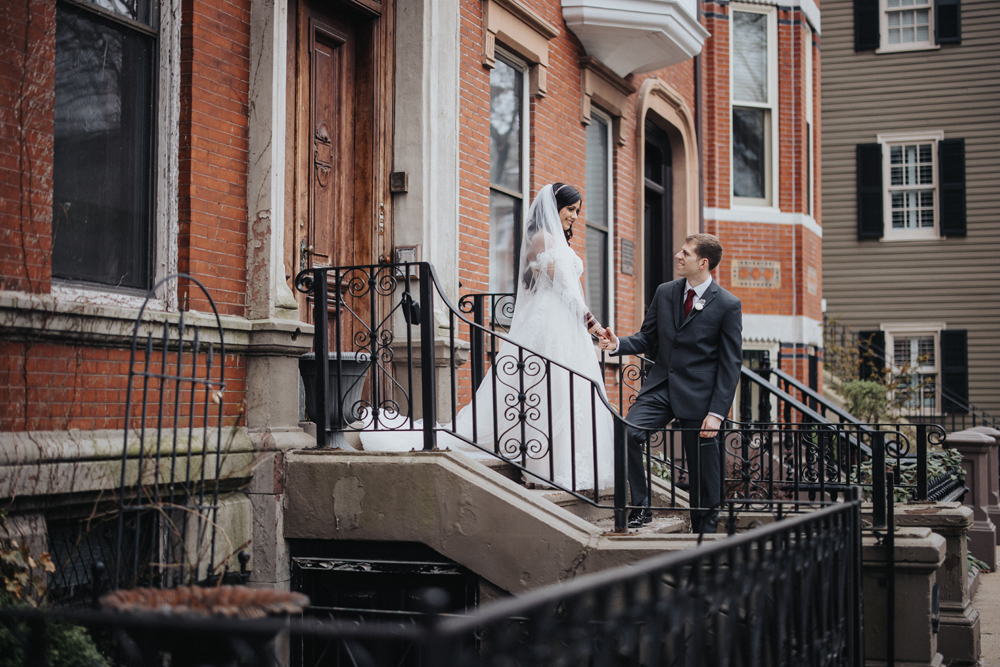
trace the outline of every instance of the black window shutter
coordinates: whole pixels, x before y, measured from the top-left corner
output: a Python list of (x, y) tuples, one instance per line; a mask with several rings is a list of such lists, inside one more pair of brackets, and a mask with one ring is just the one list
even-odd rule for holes
[(935, 0), (935, 39), (937, 44), (961, 44), (961, 17), (960, 0)]
[(879, 143), (872, 144), (857, 144), (856, 149), (857, 191), (857, 239), (877, 239), (883, 237), (883, 213), (882, 162), (882, 148)]
[(863, 380), (876, 379), (880, 376), (885, 364), (885, 335), (883, 331), (861, 331), (859, 335), (859, 356), (860, 360), (859, 373), (859, 378)]
[(941, 411), (951, 413), (965, 413), (968, 409), (969, 392), (968, 379), (968, 341), (967, 330), (941, 330), (940, 335), (941, 361), (941, 375), (940, 382), (942, 398)]
[(938, 147), (939, 152), (938, 160), (940, 195), (940, 235), (945, 236), (966, 236), (966, 187), (964, 139), (947, 139), (939, 142)]
[(880, 45), (880, 21), (879, 0), (854, 0), (854, 25), (855, 51), (877, 50)]

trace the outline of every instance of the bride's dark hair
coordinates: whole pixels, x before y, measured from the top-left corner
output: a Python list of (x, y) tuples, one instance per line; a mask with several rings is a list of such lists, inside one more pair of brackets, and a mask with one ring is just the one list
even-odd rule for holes
[[(570, 185), (559, 182), (552, 184), (552, 191), (555, 199), (557, 212), (582, 200), (582, 196), (576, 188)], [(528, 222), (525, 232), (525, 238), (529, 239), (541, 228), (539, 220), (532, 218)], [(536, 283), (533, 271), (529, 268), (523, 272), (522, 281), (526, 289), (532, 289)], [(563, 229), (564, 235), (568, 244), (573, 236), (572, 229)]]
[[(582, 201), (582, 196), (578, 190), (571, 185), (563, 183), (553, 183), (553, 193), (555, 197), (557, 206), (557, 212), (566, 207)], [(568, 243), (573, 236), (572, 228), (563, 230)]]

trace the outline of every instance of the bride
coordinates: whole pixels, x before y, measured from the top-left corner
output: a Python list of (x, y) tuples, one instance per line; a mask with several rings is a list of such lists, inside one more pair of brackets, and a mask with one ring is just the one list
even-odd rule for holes
[[(579, 491), (613, 486), (613, 420), (602, 399), (606, 399), (603, 380), (591, 336), (605, 332), (586, 307), (581, 281), (584, 263), (569, 245), (573, 224), (581, 211), (582, 198), (577, 188), (557, 182), (542, 188), (529, 209), (522, 238), (516, 302), (508, 336), (516, 345), (504, 342), (478, 389), (473, 403), (459, 411), (453, 431), (462, 438), (452, 437), (450, 424), (439, 431), (438, 446), (471, 452), (473, 432), (479, 448), (495, 453), (527, 469), (526, 481), (554, 485)], [(366, 450), (399, 449), (406, 443), (399, 434), (364, 432), (360, 436)], [(555, 362), (546, 366), (545, 359)]]

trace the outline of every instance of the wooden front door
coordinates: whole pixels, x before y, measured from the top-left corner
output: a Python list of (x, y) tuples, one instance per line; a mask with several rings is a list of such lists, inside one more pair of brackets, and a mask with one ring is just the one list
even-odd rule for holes
[[(344, 266), (373, 264), (388, 258), (391, 247), (391, 215), (387, 188), (392, 125), (391, 52), (391, 4), (367, 0), (298, 0), (289, 6), (289, 82), (295, 81), (289, 92), (289, 137), (295, 137), (289, 171), (290, 210), (286, 222), (286, 256), (296, 271), (317, 266)], [(299, 293), (301, 317), (311, 320), (311, 304)]]

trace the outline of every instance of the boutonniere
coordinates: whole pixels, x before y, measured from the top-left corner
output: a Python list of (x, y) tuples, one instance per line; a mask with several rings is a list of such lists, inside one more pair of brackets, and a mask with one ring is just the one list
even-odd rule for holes
[(693, 306), (695, 310), (699, 311), (703, 310), (704, 307), (706, 303), (705, 299), (699, 299)]

